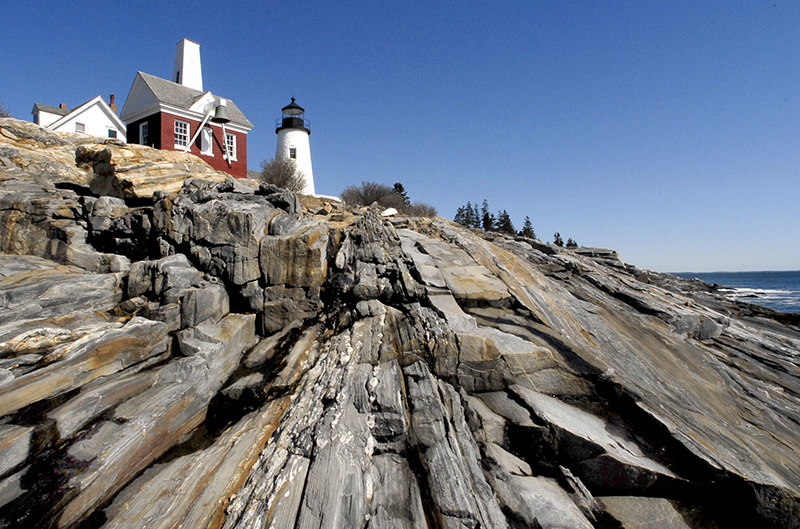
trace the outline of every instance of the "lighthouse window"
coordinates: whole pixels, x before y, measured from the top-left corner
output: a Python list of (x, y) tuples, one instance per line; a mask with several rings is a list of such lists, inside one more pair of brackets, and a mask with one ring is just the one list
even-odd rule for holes
[(175, 147), (185, 147), (188, 145), (189, 133), (189, 123), (177, 120), (175, 120), (174, 125), (174, 141)]
[(297, 148), (291, 147), (289, 149), (289, 158), (291, 159), (295, 159), (297, 158), (296, 149)]
[(236, 136), (231, 133), (225, 133), (225, 139), (226, 147), (230, 160), (236, 161), (237, 157), (236, 150)]

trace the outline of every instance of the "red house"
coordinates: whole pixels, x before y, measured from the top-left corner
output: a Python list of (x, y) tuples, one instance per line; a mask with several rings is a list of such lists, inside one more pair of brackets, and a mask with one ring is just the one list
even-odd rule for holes
[(247, 134), (254, 126), (230, 99), (223, 98), (202, 89), (202, 77), (198, 44), (186, 39), (178, 43), (174, 73), (172, 82), (138, 71), (120, 116), (127, 124), (127, 141), (166, 150), (179, 150), (193, 153), (217, 169), (238, 178), (245, 178), (247, 174)]

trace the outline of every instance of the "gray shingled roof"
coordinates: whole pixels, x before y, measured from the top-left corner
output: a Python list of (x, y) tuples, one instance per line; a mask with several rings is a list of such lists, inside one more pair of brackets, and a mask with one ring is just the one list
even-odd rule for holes
[[(144, 81), (159, 101), (183, 109), (187, 109), (206, 93), (142, 72), (138, 72)], [(232, 122), (240, 125), (252, 128), (253, 124), (248, 120), (231, 99), (225, 98), (227, 101), (227, 113)]]
[(34, 108), (34, 112), (38, 110), (40, 112), (45, 112), (54, 114), (64, 116), (71, 112), (71, 110), (63, 109), (56, 107), (39, 103), (35, 103)]

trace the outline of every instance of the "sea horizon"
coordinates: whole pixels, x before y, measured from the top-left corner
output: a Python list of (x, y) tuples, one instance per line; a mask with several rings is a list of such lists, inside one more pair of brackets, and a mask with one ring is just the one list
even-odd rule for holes
[(718, 286), (720, 293), (731, 299), (752, 303), (784, 312), (793, 313), (800, 312), (800, 270), (768, 270), (764, 271), (744, 271), (732, 272), (728, 271), (712, 272), (683, 272), (670, 274), (687, 279), (698, 279), (708, 284)]
[(724, 270), (702, 271), (694, 271), (664, 272), (664, 273), (672, 275), (699, 274), (726, 274), (749, 273), (800, 273), (800, 269), (791, 270), (777, 269), (775, 270)]

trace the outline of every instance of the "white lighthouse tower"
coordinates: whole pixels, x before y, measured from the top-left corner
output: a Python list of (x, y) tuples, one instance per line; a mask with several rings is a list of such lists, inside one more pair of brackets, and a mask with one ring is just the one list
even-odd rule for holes
[(309, 137), (310, 133), (310, 121), (304, 119), (304, 109), (295, 103), (295, 98), (292, 96), (290, 104), (282, 108), (282, 117), (276, 121), (277, 146), (275, 158), (291, 159), (295, 162), (297, 170), (302, 172), (305, 177), (305, 185), (301, 193), (307, 195), (315, 195), (315, 189), (312, 168)]

